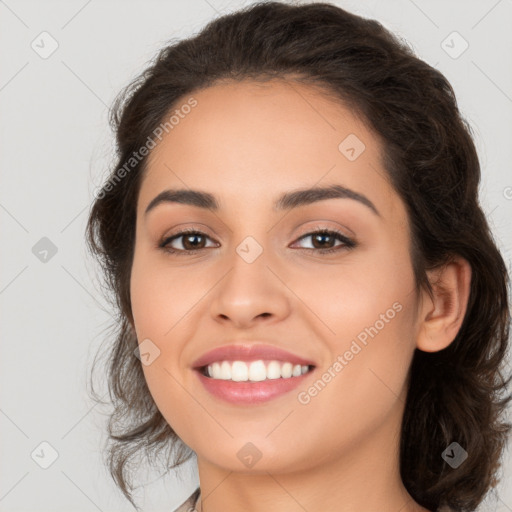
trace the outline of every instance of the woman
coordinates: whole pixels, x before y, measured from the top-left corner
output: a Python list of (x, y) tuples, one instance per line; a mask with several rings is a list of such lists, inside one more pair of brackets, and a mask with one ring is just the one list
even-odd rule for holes
[(501, 416), (509, 400), (502, 368), (510, 326), (507, 270), (478, 202), (479, 162), (469, 127), (461, 116), (449, 82), (379, 24), (326, 3), (295, 6), (272, 2), (254, 5), (211, 22), (198, 35), (163, 48), (154, 63), (118, 97), (113, 112), (118, 148), (116, 167), (94, 201), (88, 224), (88, 243), (100, 260), (120, 311), (117, 337), (111, 351), (109, 383), (115, 402), (108, 459), (113, 477), (132, 504), (129, 464), (139, 452), (167, 455), (167, 468), (176, 467), (196, 453), (200, 487), (178, 510), (208, 511), (409, 511), (474, 510), (497, 481), (496, 476), (510, 426)]

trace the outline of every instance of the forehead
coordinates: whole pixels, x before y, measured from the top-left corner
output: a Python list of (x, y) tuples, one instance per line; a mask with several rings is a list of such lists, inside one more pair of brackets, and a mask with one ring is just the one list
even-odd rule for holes
[(197, 104), (179, 117), (179, 122), (173, 125), (150, 153), (139, 197), (139, 205), (142, 210), (158, 193), (167, 188), (187, 188), (207, 190), (220, 198), (220, 205), (236, 202), (239, 206), (268, 201), (270, 205), (280, 192), (298, 188), (326, 185), (336, 183), (374, 197), (380, 211), (392, 210), (395, 196), (381, 162), (381, 143), (379, 138), (343, 103), (308, 85), (280, 80), (273, 80), (263, 83), (249, 81), (220, 83), (181, 98), (172, 109), (174, 113), (193, 96)]

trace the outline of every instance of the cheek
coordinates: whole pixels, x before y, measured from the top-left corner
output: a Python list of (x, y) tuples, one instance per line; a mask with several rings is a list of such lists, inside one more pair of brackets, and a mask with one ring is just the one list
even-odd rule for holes
[(397, 308), (405, 310), (405, 305), (415, 297), (411, 292), (414, 288), (412, 269), (405, 250), (398, 252), (383, 244), (377, 248), (347, 254), (346, 258), (338, 264), (316, 265), (314, 269), (295, 269), (288, 274), (284, 274), (283, 279), (300, 299), (297, 306), (311, 323), (319, 326), (319, 336), (339, 340), (339, 348), (343, 349), (343, 344), (377, 322), (380, 328), (384, 320), (387, 329), (389, 319), (396, 325), (395, 317), (405, 316), (403, 312), (399, 314)]
[(152, 359), (149, 364), (141, 364), (145, 379), (150, 393), (156, 405), (170, 426), (182, 433), (181, 421), (187, 423), (185, 411), (189, 409), (190, 395), (186, 392), (178, 366), (183, 342), (188, 337), (186, 315), (193, 303), (197, 302), (197, 293), (183, 282), (183, 273), (170, 273), (156, 263), (135, 254), (133, 263), (130, 284), (132, 308), (136, 332), (142, 353), (145, 346)]
[[(390, 309), (383, 308), (384, 320), (372, 318), (368, 313), (361, 313), (357, 319), (348, 315), (335, 326), (338, 335), (330, 343), (330, 359), (324, 362), (322, 369), (316, 380), (311, 382), (309, 388), (302, 389), (299, 401), (304, 420), (312, 431), (330, 432), (349, 445), (374, 434), (390, 415), (398, 414), (405, 396), (407, 375), (414, 348), (412, 341), (411, 318), (412, 306), (404, 302), (406, 297), (402, 297)], [(332, 450), (327, 439), (325, 450)]]
[[(333, 351), (336, 358), (341, 355), (341, 365), (337, 366), (338, 371), (337, 383), (332, 389), (331, 401), (342, 396), (346, 402), (339, 411), (340, 416), (355, 413), (362, 425), (370, 425), (387, 415), (400, 399), (405, 399), (407, 373), (411, 362), (415, 347), (413, 318), (414, 306), (409, 295), (396, 293), (372, 302), (372, 312), (363, 308), (357, 311), (353, 309), (352, 316), (347, 316), (347, 333), (337, 338)], [(342, 333), (343, 327), (341, 323), (337, 326)]]
[(194, 279), (190, 278), (189, 271), (176, 269), (171, 270), (165, 264), (165, 258), (146, 258), (135, 255), (132, 269), (130, 286), (132, 307), (135, 325), (138, 335), (162, 341), (173, 336), (173, 330), (182, 323), (188, 313), (201, 299), (210, 285), (208, 276), (200, 277), (194, 270)]
[[(415, 313), (416, 307), (412, 269), (405, 250), (400, 254), (388, 250), (367, 259), (347, 266), (347, 270), (332, 268), (329, 276), (318, 274), (303, 282), (302, 288), (293, 288), (299, 296), (307, 297), (307, 305), (320, 319), (318, 334), (328, 348), (329, 360), (322, 363), (336, 376), (332, 390), (336, 389), (351, 402), (351, 407), (358, 409), (361, 401), (385, 400), (387, 392), (392, 394), (386, 398), (394, 399), (401, 392), (415, 347)], [(376, 388), (382, 392), (376, 394)], [(334, 393), (332, 399), (337, 400)]]

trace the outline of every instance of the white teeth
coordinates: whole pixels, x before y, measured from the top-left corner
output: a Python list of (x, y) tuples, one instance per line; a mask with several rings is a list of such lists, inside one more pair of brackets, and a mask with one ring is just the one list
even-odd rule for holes
[[(231, 380), (236, 381), (247, 381), (249, 372), (248, 366), (242, 361), (234, 361), (231, 368)], [(215, 379), (215, 372), (214, 377)]]
[(281, 376), (284, 378), (289, 378), (292, 376), (293, 370), (293, 366), (292, 364), (287, 362), (288, 363), (284, 363), (281, 368)]
[(268, 366), (266, 370), (266, 375), (268, 379), (277, 379), (281, 377), (281, 366), (279, 362), (277, 361), (271, 361)]
[(231, 366), (228, 361), (224, 361), (221, 365), (221, 378), (225, 380), (230, 380), (231, 378)]
[(213, 377), (215, 375), (219, 375), (220, 369), (220, 364), (217, 362), (216, 362), (212, 364), (214, 365), (208, 367), (208, 372), (209, 372), (211, 377)]
[(289, 362), (282, 362), (274, 360), (270, 361), (266, 367), (264, 360), (258, 360), (248, 363), (241, 361), (228, 361), (216, 362), (207, 366), (206, 371), (207, 375), (213, 379), (230, 380), (238, 382), (245, 381), (251, 381), (255, 382), (270, 379), (298, 377), (308, 372), (310, 366), (304, 365), (294, 365)]
[(255, 381), (262, 381), (266, 379), (266, 370), (265, 365), (263, 361), (256, 361), (249, 364), (248, 380)]

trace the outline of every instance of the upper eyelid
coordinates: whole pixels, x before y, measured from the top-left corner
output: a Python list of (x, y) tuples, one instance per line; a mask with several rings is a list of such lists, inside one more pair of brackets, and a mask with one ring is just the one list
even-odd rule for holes
[[(192, 233), (192, 234), (197, 233), (214, 239), (217, 235), (212, 235), (204, 228), (184, 227), (186, 228), (179, 228), (179, 230), (161, 238), (164, 240), (171, 238), (180, 236)], [(314, 233), (320, 231), (327, 231), (338, 232), (348, 238), (351, 238), (355, 235), (347, 233), (344, 233), (343, 230), (338, 228), (319, 225), (317, 225), (307, 228), (303, 234), (299, 235), (299, 238), (309, 234)]]
[[(314, 231), (324, 230), (325, 231), (337, 231), (339, 232), (348, 238), (356, 238), (355, 234), (351, 229), (343, 225), (336, 226), (338, 227), (324, 225), (323, 223), (334, 221), (326, 219), (324, 220), (311, 221), (315, 224), (307, 229), (306, 230), (301, 237)], [(176, 231), (162, 238), (165, 239), (184, 233), (193, 232), (199, 232), (210, 237), (214, 238), (218, 237), (214, 230), (201, 223), (195, 225), (182, 227), (180, 226), (175, 227)], [(291, 236), (290, 231), (285, 237)], [(296, 227), (292, 230), (295, 231)]]

